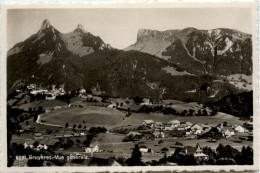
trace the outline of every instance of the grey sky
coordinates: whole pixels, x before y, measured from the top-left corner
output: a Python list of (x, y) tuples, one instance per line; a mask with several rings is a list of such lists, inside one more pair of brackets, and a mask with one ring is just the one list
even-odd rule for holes
[(79, 23), (82, 24), (85, 29), (93, 34), (102, 38), (104, 42), (111, 44), (112, 47), (119, 48), (124, 48), (136, 42), (138, 28), (158, 30), (181, 29), (188, 27), (194, 27), (199, 29), (229, 28), (252, 34), (252, 28), (251, 24), (252, 20), (251, 8), (190, 8), (162, 9), (18, 9), (8, 10), (7, 17), (7, 41), (8, 39), (7, 48), (9, 49), (17, 43), (24, 40), (38, 31), (44, 19), (49, 19), (50, 23), (58, 30), (63, 33), (67, 33), (73, 31)]

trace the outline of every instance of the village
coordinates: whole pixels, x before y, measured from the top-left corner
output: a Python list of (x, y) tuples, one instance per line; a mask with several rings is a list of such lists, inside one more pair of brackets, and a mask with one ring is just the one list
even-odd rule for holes
[[(79, 157), (86, 156), (80, 163), (71, 160), (64, 163), (66, 166), (81, 165), (91, 166), (101, 163), (105, 166), (125, 166), (123, 160), (130, 158), (134, 147), (138, 145), (139, 149), (142, 154), (142, 159), (147, 165), (166, 157), (171, 157), (176, 154), (179, 157), (193, 156), (196, 160), (210, 160), (209, 155), (204, 150), (205, 147), (210, 147), (215, 151), (220, 144), (226, 145), (230, 145), (241, 151), (244, 146), (252, 146), (253, 136), (253, 119), (246, 121), (227, 119), (224, 118), (219, 120), (217, 116), (227, 116), (221, 113), (214, 116), (210, 116), (211, 110), (199, 104), (165, 100), (160, 105), (152, 103), (148, 98), (138, 99), (104, 98), (99, 95), (91, 93), (86, 93), (85, 89), (80, 89), (73, 98), (67, 99), (65, 96), (61, 102), (58, 98), (66, 95), (64, 88), (55, 89), (55, 85), (51, 90), (39, 89), (34, 85), (30, 85), (24, 90), (18, 90), (16, 95), (21, 95), (20, 99), (9, 101), (13, 108), (25, 109), (26, 117), (22, 112), (21, 115), (25, 118), (12, 118), (13, 124), (19, 124), (12, 136), (11, 144), (22, 145), (24, 150), (32, 150), (42, 153), (49, 153), (67, 156)], [(22, 159), (16, 158), (13, 165), (28, 166), (28, 158)], [(101, 110), (101, 114), (105, 114), (103, 110), (107, 113), (108, 121), (99, 119), (96, 109)], [(32, 108), (27, 106), (37, 101), (44, 106), (40, 109)], [(69, 115), (74, 116), (75, 112), (84, 111), (88, 113), (81, 118), (76, 116), (71, 119)], [(110, 124), (109, 114), (114, 116), (118, 114), (118, 118)], [(37, 100), (30, 101), (30, 97), (40, 95), (46, 95)], [(88, 119), (88, 114), (89, 110), (92, 114), (97, 114), (92, 119)], [(189, 113), (196, 114), (205, 114), (208, 116), (190, 116)], [(163, 165), (178, 165), (178, 163), (172, 162), (168, 162)], [(177, 114), (179, 112), (178, 116), (172, 115), (172, 111)], [(157, 109), (156, 113), (150, 110)], [(64, 115), (63, 110), (69, 113)], [(46, 161), (46, 164), (51, 162)], [(15, 102), (19, 104), (12, 104)]]

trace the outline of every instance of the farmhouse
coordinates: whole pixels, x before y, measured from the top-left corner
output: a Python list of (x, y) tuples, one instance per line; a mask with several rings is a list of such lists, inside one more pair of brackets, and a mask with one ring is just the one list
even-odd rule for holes
[(37, 146), (37, 148), (44, 149), (46, 150), (50, 147), (60, 144), (60, 141), (58, 139), (52, 138), (47, 138), (39, 141), (39, 146)]
[(154, 123), (154, 121), (152, 120), (143, 120), (141, 124), (143, 126), (150, 126), (151, 127)]
[(175, 127), (175, 125), (170, 124), (166, 124), (168, 125), (165, 125), (164, 130), (165, 130), (168, 131), (166, 130), (170, 131), (174, 129)]
[(170, 149), (170, 150), (166, 152), (167, 157), (171, 156), (175, 153), (176, 149), (177, 148), (172, 148), (174, 149)]
[(234, 127), (234, 130), (237, 132), (239, 132), (244, 133), (249, 131), (240, 125), (238, 125)]
[(88, 153), (99, 152), (99, 149), (98, 145), (94, 145), (96, 146), (92, 146), (85, 148), (85, 152)]
[(194, 124), (191, 128), (192, 132), (193, 131), (199, 130), (202, 131), (202, 129), (201, 125), (197, 124)]
[(152, 128), (157, 129), (161, 129), (163, 125), (161, 122), (158, 121), (151, 125)]
[(220, 132), (223, 127), (224, 127), (223, 124), (218, 124), (216, 127)]
[(46, 150), (48, 149), (48, 146), (44, 144), (40, 144), (35, 148), (38, 150), (43, 150), (41, 149)]
[(234, 130), (230, 127), (223, 127), (222, 130), (223, 136), (229, 137), (235, 134)]
[(173, 125), (175, 125), (175, 128), (179, 123), (180, 125), (180, 121), (176, 120), (172, 120), (168, 122), (168, 124)]
[(112, 104), (108, 105), (108, 108), (116, 108), (118, 106), (115, 104)]
[(195, 158), (203, 160), (207, 160), (208, 159), (208, 155), (207, 155), (202, 152), (202, 148), (197, 144), (197, 146), (196, 147), (188, 146), (184, 147), (180, 152), (179, 155), (182, 156), (189, 155), (193, 155)]
[(55, 95), (49, 94), (47, 95), (46, 96), (46, 100), (53, 100), (57, 97)]
[(33, 143), (36, 141), (32, 140), (27, 140), (26, 142), (25, 140), (24, 147), (25, 148), (31, 148), (32, 150), (33, 146), (34, 148)]
[(152, 105), (152, 104), (148, 98), (144, 98), (142, 101), (141, 105)]
[(82, 88), (82, 89), (79, 90), (80, 95), (81, 94), (85, 94), (86, 92), (86, 90)]
[(149, 149), (147, 148), (140, 148), (140, 151), (143, 153), (147, 153)]

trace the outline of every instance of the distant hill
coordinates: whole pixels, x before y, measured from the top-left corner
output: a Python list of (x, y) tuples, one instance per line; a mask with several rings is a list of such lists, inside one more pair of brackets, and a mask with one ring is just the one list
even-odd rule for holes
[(157, 56), (182, 67), (186, 71), (196, 74), (204, 74), (227, 75), (238, 73), (241, 74), (252, 75), (252, 44), (251, 35), (234, 30), (222, 28), (209, 30), (200, 30), (193, 28), (187, 28), (182, 30), (174, 30), (160, 31), (145, 29), (140, 29), (137, 34), (137, 39), (136, 43), (126, 48), (125, 50), (135, 50), (148, 53)]

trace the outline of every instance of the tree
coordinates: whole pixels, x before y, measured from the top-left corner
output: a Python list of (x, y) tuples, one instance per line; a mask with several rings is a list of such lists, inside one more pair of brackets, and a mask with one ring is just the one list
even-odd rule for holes
[(136, 104), (140, 104), (142, 101), (142, 99), (138, 96), (137, 96), (133, 99)]
[(198, 113), (197, 115), (200, 116), (202, 115), (201, 110), (199, 108)]
[(44, 107), (40, 106), (38, 108), (38, 113), (42, 113), (43, 112), (43, 108)]
[(65, 128), (68, 128), (69, 124), (67, 122), (65, 125)]
[(189, 114), (187, 115), (192, 116), (194, 112), (194, 110), (193, 109), (189, 109)]
[(129, 166), (143, 166), (144, 164), (141, 159), (142, 157), (142, 152), (141, 154), (139, 146), (137, 143), (134, 148), (130, 158), (126, 160), (126, 162), (128, 165)]
[(36, 148), (39, 144), (38, 140), (37, 142), (36, 140), (33, 144), (33, 147)]
[(165, 147), (161, 149), (162, 152), (166, 152), (170, 150), (169, 149)]
[(203, 114), (204, 116), (208, 115), (207, 110), (205, 109), (203, 109)]
[(68, 148), (74, 145), (74, 144), (73, 140), (69, 139), (67, 139), (67, 141), (65, 145), (65, 148)]
[(34, 120), (34, 122), (36, 122), (38, 118), (38, 114), (34, 114), (33, 116)]

